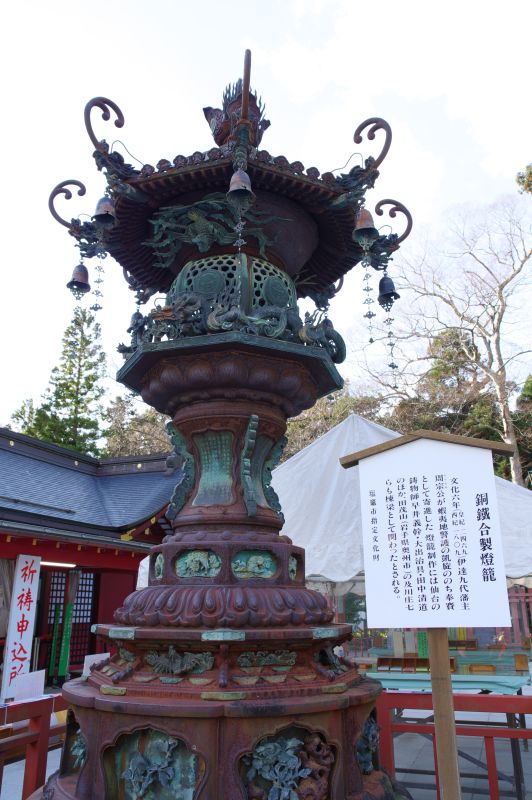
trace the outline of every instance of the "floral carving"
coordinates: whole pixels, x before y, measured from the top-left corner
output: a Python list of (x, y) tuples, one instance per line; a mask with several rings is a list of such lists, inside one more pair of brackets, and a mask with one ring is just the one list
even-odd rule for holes
[(152, 667), (154, 672), (165, 674), (179, 675), (187, 673), (199, 674), (212, 669), (214, 662), (214, 657), (208, 653), (195, 653), (185, 652), (181, 653), (177, 652), (173, 646), (170, 646), (167, 653), (161, 653), (157, 651), (149, 651), (145, 657), (145, 662)]
[(272, 737), (262, 740), (255, 748), (252, 753), (243, 757), (242, 762), (246, 768), (247, 796), (249, 800), (328, 800), (330, 787), (330, 775), (335, 762), (335, 753), (320, 734), (301, 731), (297, 728), (291, 728), (298, 735)]

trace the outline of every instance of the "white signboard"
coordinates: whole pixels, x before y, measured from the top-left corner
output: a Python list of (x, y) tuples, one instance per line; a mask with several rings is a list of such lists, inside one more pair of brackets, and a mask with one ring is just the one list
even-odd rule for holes
[(12, 691), (14, 701), (21, 701), (40, 697), (44, 695), (45, 669), (41, 670), (19, 675), (13, 679), (8, 695), (11, 696)]
[(374, 455), (360, 461), (359, 465), (368, 627), (384, 628), (480, 627), (511, 625), (491, 453), (486, 449), (421, 439)]
[(6, 698), (14, 697), (14, 682), (17, 677), (30, 671), (34, 626), (39, 583), (40, 565), (40, 556), (18, 555), (16, 563), (7, 634), (4, 649), (4, 660), (2, 676), (1, 701), (5, 702)]

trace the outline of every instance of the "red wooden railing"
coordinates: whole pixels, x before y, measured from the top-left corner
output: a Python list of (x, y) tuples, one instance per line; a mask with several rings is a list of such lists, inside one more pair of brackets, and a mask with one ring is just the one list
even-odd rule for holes
[[(527, 696), (484, 694), (453, 694), (454, 712), (497, 713), (505, 715), (506, 722), (456, 720), (456, 736), (482, 737), (485, 743), (486, 765), (490, 800), (499, 800), (503, 795), (525, 800), (526, 793), (521, 761), (520, 740), (524, 740), (524, 747), (528, 750), (528, 740), (532, 739), (532, 730), (525, 728), (525, 714), (532, 714), (532, 697)], [(432, 695), (428, 693), (415, 693), (383, 691), (377, 702), (377, 720), (380, 730), (379, 755), (380, 766), (394, 778), (396, 771), (393, 737), (402, 733), (418, 733), (432, 738), (434, 755), (436, 794), (437, 800), (441, 799), (435, 745), (433, 715), (428, 715), (427, 719), (410, 719), (399, 713), (405, 710), (433, 710)], [(501, 790), (499, 783), (499, 772), (497, 768), (494, 739), (510, 740), (514, 770), (513, 787), (510, 792)], [(397, 768), (400, 772), (416, 772), (416, 770), (401, 770)], [(480, 773), (474, 777), (483, 777)]]
[(25, 764), (24, 777), (21, 798), (24, 800), (45, 783), (48, 750), (50, 738), (64, 734), (66, 729), (65, 724), (51, 726), (51, 716), (53, 712), (63, 711), (67, 709), (68, 705), (60, 695), (51, 695), (41, 699), (25, 702), (19, 702), (0, 705), (0, 725), (4, 726), (21, 721), (28, 721), (28, 727), (19, 732), (0, 740), (0, 790), (1, 788), (5, 760), (12, 758), (17, 753), (25, 753)]

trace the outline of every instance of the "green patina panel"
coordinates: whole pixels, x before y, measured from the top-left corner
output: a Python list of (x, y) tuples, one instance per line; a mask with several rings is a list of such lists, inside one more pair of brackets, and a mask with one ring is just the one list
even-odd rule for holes
[(243, 489), (245, 505), (249, 516), (255, 516), (257, 511), (257, 505), (252, 476), (252, 458), (255, 448), (259, 419), (258, 415), (253, 414), (250, 418), (244, 439), (244, 445), (241, 453), (240, 468), (241, 481)]
[(233, 482), (232, 475), (232, 452), (233, 434), (228, 431), (210, 431), (194, 435), (193, 440), (198, 449), (201, 468), (200, 480), (197, 493), (192, 505), (196, 506), (223, 505), (228, 505), (234, 502), (232, 486)]
[(222, 562), (219, 556), (210, 550), (191, 550), (183, 552), (176, 560), (175, 565), (175, 570), (178, 577), (215, 577), (220, 571)]
[(244, 551), (240, 551), (232, 557), (231, 568), (233, 573), (236, 577), (241, 579), (258, 577), (267, 578), (272, 578), (277, 569), (277, 561), (272, 554), (264, 551), (254, 550), (248, 550)]
[(195, 468), (193, 456), (188, 452), (185, 440), (183, 436), (170, 421), (166, 426), (167, 432), (171, 439), (176, 454), (181, 463), (181, 480), (176, 486), (172, 495), (166, 517), (170, 520), (174, 519), (185, 504), (193, 488), (195, 477)]
[(268, 504), (278, 515), (280, 519), (284, 521), (284, 517), (279, 499), (275, 491), (271, 485), (273, 471), (279, 462), (287, 442), (286, 436), (282, 436), (275, 444), (271, 450), (268, 460), (264, 464), (262, 472), (262, 484), (264, 495)]
[(245, 641), (245, 631), (231, 630), (226, 629), (222, 630), (205, 631), (201, 635), (201, 641)]
[(120, 736), (114, 746), (106, 749), (104, 753), (104, 764), (107, 800), (188, 800), (193, 800), (205, 771), (204, 760), (189, 749), (183, 741), (160, 731), (146, 728)]
[(263, 474), (265, 462), (267, 456), (271, 450), (274, 443), (273, 440), (265, 436), (261, 435), (257, 437), (254, 450), (251, 461), (251, 479), (254, 493), (257, 505), (268, 506), (269, 504), (264, 493), (263, 482)]

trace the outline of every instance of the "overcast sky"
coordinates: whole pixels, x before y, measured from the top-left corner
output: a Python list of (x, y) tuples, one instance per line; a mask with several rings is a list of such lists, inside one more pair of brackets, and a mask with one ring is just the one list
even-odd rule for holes
[[(75, 178), (87, 185), (87, 196), (56, 203), (65, 218), (91, 214), (106, 185), (95, 167), (83, 120), (84, 103), (98, 94), (113, 99), (124, 112), (126, 123), (120, 131), (93, 115), (97, 138), (120, 138), (135, 157), (149, 163), (210, 148), (213, 143), (201, 110), (205, 105), (219, 106), (224, 86), (241, 76), (245, 47), (252, 49), (252, 86), (263, 97), (272, 126), (264, 136), (262, 147), (325, 172), (342, 166), (356, 149), (365, 156), (379, 153), (379, 142), (353, 145), (353, 132), (359, 123), (372, 115), (386, 118), (393, 130), (393, 143), (367, 207), (388, 196), (401, 201), (410, 209), (416, 225), (412, 241), (428, 226), (436, 232), (446, 209), (457, 203), (489, 204), (505, 193), (515, 193), (515, 174), (531, 160), (530, 50), (528, 36), (532, 21), (532, 4), (526, 0), (448, 2), (324, 0), (195, 0), (114, 0), (83, 2), (76, 0), (20, 0), (2, 5), (3, 124), (2, 199), (3, 258), (0, 309), (1, 373), (0, 426), (27, 396), (38, 400), (59, 357), (61, 336), (72, 315), (73, 299), (65, 287), (78, 260), (74, 241), (46, 210), (49, 193), (62, 179)], [(106, 259), (103, 308), (99, 313), (111, 377), (123, 362), (115, 351), (118, 341), (128, 341), (125, 331), (135, 304), (117, 265)], [(331, 316), (342, 333), (364, 312), (359, 299), (360, 270), (352, 270)], [(94, 277), (93, 262), (86, 262)]]

